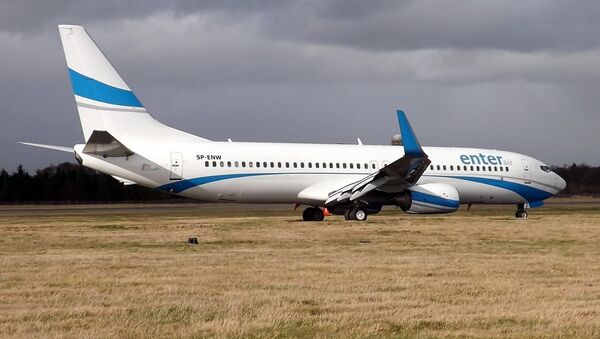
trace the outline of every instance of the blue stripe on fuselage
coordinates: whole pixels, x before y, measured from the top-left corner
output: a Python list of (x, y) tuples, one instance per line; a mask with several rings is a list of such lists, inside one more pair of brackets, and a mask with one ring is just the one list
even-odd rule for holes
[[(535, 202), (544, 200), (554, 195), (546, 191), (529, 186), (508, 181), (478, 177), (462, 176), (439, 176), (445, 178), (451, 178), (474, 182), (488, 185), (512, 191), (524, 198), (529, 202)], [(217, 175), (187, 179), (163, 185), (157, 188), (159, 190), (174, 193), (179, 193), (193, 187), (224, 180), (255, 176), (291, 174), (335, 174), (333, 173), (301, 173), (295, 172), (293, 173), (251, 173), (231, 174)], [(430, 195), (429, 201), (417, 199), (416, 200), (454, 208), (459, 202), (454, 200), (446, 199)], [(441, 199), (434, 203), (433, 198)], [(424, 195), (426, 193), (417, 192)]]
[(525, 199), (529, 202), (533, 202), (542, 201), (552, 196), (553, 194), (543, 190), (533, 187), (526, 185), (504, 180), (493, 179), (487, 178), (478, 177), (462, 176), (449, 176), (449, 178), (454, 178), (462, 180), (475, 182), (509, 190), (516, 193)]
[(218, 175), (202, 177), (187, 179), (163, 185), (156, 189), (159, 190), (168, 192), (173, 193), (179, 193), (190, 188), (218, 181), (253, 176), (260, 176), (272, 174), (278, 174), (276, 173), (246, 173), (242, 174), (234, 174)]
[(133, 107), (143, 107), (134, 94), (130, 91), (111, 86), (81, 74), (69, 68), (68, 70), (72, 85), (74, 94), (83, 97), (93, 100), (110, 104)]

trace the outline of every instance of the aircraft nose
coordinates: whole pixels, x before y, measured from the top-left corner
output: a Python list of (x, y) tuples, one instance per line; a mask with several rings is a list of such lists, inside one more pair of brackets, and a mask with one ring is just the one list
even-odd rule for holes
[(565, 189), (566, 187), (566, 182), (562, 177), (557, 174), (556, 183), (556, 187), (561, 191)]

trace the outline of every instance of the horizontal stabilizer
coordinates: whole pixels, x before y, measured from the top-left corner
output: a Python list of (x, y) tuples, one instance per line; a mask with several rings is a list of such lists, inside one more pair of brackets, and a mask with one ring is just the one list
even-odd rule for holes
[(89, 139), (85, 145), (83, 149), (83, 153), (87, 154), (91, 154), (100, 155), (104, 157), (126, 157), (135, 154), (125, 146), (109, 133), (106, 131), (102, 131), (94, 130), (91, 135)]
[(18, 142), (18, 143), (31, 146), (60, 151), (64, 152), (73, 153), (74, 151), (73, 147), (59, 146), (53, 145), (41, 144), (25, 142)]

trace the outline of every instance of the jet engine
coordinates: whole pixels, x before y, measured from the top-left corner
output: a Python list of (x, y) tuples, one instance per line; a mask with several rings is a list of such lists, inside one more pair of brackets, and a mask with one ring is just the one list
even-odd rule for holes
[(455, 187), (447, 184), (437, 183), (429, 183), (409, 187), (408, 189), (400, 194), (395, 196), (393, 200), (396, 205), (400, 206), (403, 211), (407, 213), (420, 214), (431, 214), (448, 213), (456, 211), (459, 206), (459, 194)]

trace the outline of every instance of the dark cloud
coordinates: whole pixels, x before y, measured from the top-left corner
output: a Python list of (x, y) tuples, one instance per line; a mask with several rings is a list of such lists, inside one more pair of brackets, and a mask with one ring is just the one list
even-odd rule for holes
[(408, 1), (352, 1), (334, 0), (330, 1), (319, 1), (320, 5), (304, 7), (309, 15), (298, 15), (296, 11), (275, 13), (275, 19), (265, 21), (265, 31), (269, 34), (308, 41), (372, 50), (403, 50), (441, 48), (482, 48), (524, 51), (585, 49), (597, 47), (600, 30), (600, 3), (591, 1), (577, 2), (553, 1), (438, 1), (430, 0)]
[(34, 149), (16, 144), (17, 140), (67, 145), (83, 141), (56, 27), (57, 23), (83, 23), (153, 115), (171, 126), (217, 140), (332, 142), (354, 142), (357, 136), (370, 143), (387, 144), (391, 135), (396, 133), (395, 108), (405, 108), (423, 144), (488, 147), (513, 150), (536, 156), (552, 164), (578, 162), (599, 163), (597, 128), (600, 124), (600, 48), (597, 44), (599, 13), (596, 2), (567, 2), (394, 1), (173, 1), (98, 2), (81, 0), (44, 2), (16, 1), (0, 2), (0, 103), (0, 167), (14, 169), (19, 162), (31, 169), (70, 159), (71, 155)]

